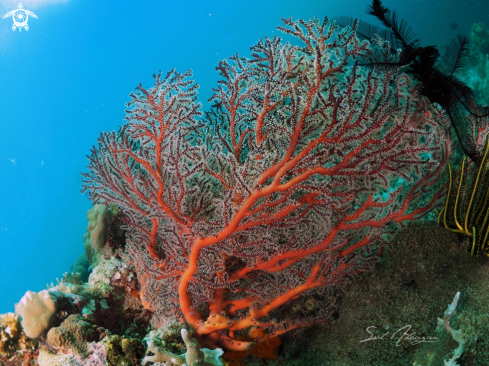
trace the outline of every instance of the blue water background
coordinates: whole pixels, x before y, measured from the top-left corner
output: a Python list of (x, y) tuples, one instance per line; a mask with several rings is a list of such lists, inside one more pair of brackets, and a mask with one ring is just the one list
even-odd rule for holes
[[(375, 23), (373, 18), (364, 14), (370, 0), (314, 0), (186, 1), (172, 0), (146, 1), (40, 0), (23, 2), (24, 8), (33, 11), (39, 19), (29, 18), (29, 31), (12, 31), (12, 18), (0, 20), (0, 313), (12, 311), (26, 290), (38, 291), (68, 270), (83, 250), (82, 238), (86, 228), (86, 211), (91, 207), (87, 197), (80, 193), (81, 175), (87, 163), (86, 156), (102, 131), (116, 130), (123, 122), (124, 104), (129, 101), (128, 95), (141, 81), (147, 88), (152, 85), (152, 73), (174, 69), (184, 71), (191, 68), (200, 86), (200, 99), (205, 108), (217, 79), (216, 67), (218, 60), (237, 53), (249, 56), (249, 49), (259, 38), (281, 34), (276, 28), (283, 17), (304, 18), (344, 15), (354, 16)], [(468, 35), (472, 22), (482, 22), (489, 26), (489, 4), (481, 1), (401, 0), (384, 0), (386, 6), (397, 11), (412, 26), (424, 45), (435, 44), (442, 47), (458, 32)], [(18, 1), (0, 1), (0, 15), (18, 7)], [(458, 30), (452, 30), (449, 25), (454, 22), (458, 23)]]

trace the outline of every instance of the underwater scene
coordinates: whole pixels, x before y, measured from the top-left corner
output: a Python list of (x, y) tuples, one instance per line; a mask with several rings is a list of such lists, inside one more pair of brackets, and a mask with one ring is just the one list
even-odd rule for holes
[(0, 366), (213, 366), (489, 366), (489, 2), (480, 0), (247, 0), (105, 1), (83, 0), (0, 0)]

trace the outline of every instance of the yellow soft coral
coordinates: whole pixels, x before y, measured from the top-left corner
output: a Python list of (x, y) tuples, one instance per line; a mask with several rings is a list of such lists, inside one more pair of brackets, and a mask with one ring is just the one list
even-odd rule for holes
[(10, 358), (17, 350), (35, 350), (37, 347), (37, 342), (28, 338), (22, 330), (19, 319), (19, 316), (13, 313), (8, 313), (6, 314), (0, 315), (0, 355)]

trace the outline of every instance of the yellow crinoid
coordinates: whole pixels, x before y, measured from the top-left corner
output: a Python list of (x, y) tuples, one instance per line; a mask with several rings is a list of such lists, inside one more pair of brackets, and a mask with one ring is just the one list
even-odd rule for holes
[(481, 252), (489, 256), (489, 248), (488, 244), (489, 238), (489, 168), (488, 156), (489, 148), (489, 138), (486, 138), (484, 145), (483, 156), (479, 165), (475, 165), (467, 170), (466, 158), (464, 158), (454, 181), (452, 174), (452, 169), (449, 163), (449, 186), (447, 194), (445, 206), (438, 215), (438, 223), (445, 226), (448, 230), (459, 233), (462, 233), (472, 238), (466, 250), (473, 256), (477, 256)]

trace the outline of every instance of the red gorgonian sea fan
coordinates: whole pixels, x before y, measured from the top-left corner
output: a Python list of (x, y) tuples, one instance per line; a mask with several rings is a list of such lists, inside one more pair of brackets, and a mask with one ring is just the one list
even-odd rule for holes
[[(213, 108), (203, 116), (197, 101), (197, 85), (190, 79), (191, 73), (170, 72), (165, 76), (155, 75), (155, 85), (149, 89), (139, 86), (128, 104), (127, 123), (117, 132), (103, 133), (90, 157), (89, 171), (85, 174), (84, 187), (94, 202), (117, 204), (124, 213), (128, 231), (125, 255), (135, 267), (141, 286), (140, 297), (146, 307), (154, 311), (154, 325), (170, 315), (184, 318), (202, 346), (241, 350), (295, 328), (328, 318), (330, 311), (327, 300), (351, 278), (369, 269), (377, 259), (376, 255), (400, 223), (421, 217), (438, 202), (439, 194), (431, 191), (446, 167), (448, 146), (440, 127), (445, 122), (443, 114), (413, 92), (414, 86), (409, 77), (393, 67), (369, 69), (354, 64), (374, 49), (368, 42), (359, 42), (354, 28), (341, 30), (332, 22), (285, 20), (281, 30), (298, 38), (304, 46), (284, 45), (279, 38), (263, 40), (253, 47), (251, 59), (236, 56), (220, 61), (218, 68), (221, 78), (212, 98)], [(284, 307), (312, 296), (325, 299), (312, 315), (291, 317)], [(238, 335), (246, 336), (250, 327), (265, 328), (267, 336), (245, 342), (234, 339)], [(390, 52), (380, 39), (374, 52)]]

